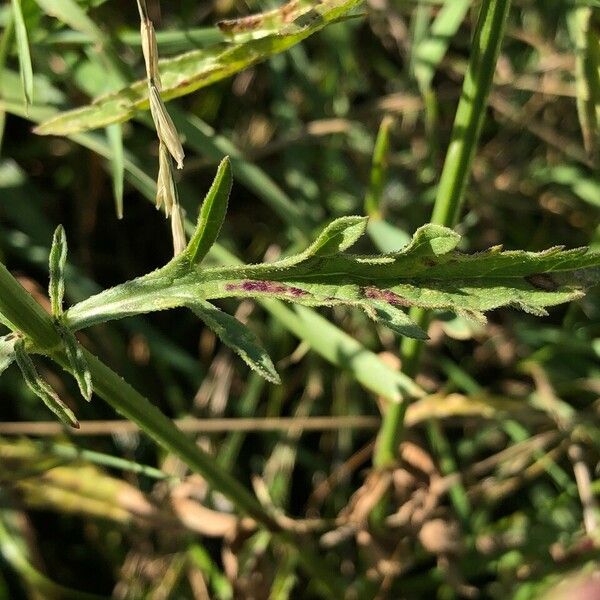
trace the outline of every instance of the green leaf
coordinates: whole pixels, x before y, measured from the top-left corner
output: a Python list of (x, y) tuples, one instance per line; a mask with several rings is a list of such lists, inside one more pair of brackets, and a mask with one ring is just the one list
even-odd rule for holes
[(58, 19), (76, 31), (87, 34), (97, 43), (102, 43), (104, 40), (104, 34), (96, 25), (75, 0), (35, 0), (39, 7), (47, 14)]
[(373, 153), (369, 187), (365, 198), (364, 207), (366, 214), (372, 217), (381, 217), (381, 201), (387, 175), (387, 167), (389, 148), (389, 132), (394, 119), (389, 115), (386, 115), (381, 122), (378, 132)]
[(23, 93), (27, 104), (31, 104), (33, 99), (33, 72), (29, 44), (27, 31), (23, 15), (21, 4), (21, 0), (12, 0), (12, 6), (14, 18), (15, 30), (20, 71)]
[[(328, 24), (338, 19), (358, 4), (361, 0), (327, 0), (316, 4), (305, 14), (282, 28), (276, 33), (260, 39), (231, 44), (219, 44), (160, 61), (159, 66), (162, 80), (161, 97), (165, 101), (194, 92), (198, 89), (230, 76), (273, 55), (284, 51), (320, 30)], [(146, 80), (140, 80), (121, 90), (98, 98), (90, 105), (60, 114), (41, 124), (34, 130), (39, 134), (66, 135), (132, 119), (136, 111), (148, 109), (148, 89)]]
[(214, 180), (202, 204), (196, 228), (183, 255), (194, 264), (199, 264), (204, 258), (217, 238), (223, 223), (226, 214), (229, 197), (233, 183), (230, 159), (226, 156), (220, 163)]
[[(307, 251), (277, 262), (233, 267), (182, 268), (182, 263), (175, 261), (154, 272), (106, 291), (74, 306), (67, 313), (68, 323), (73, 330), (112, 319), (226, 297), (278, 299), (308, 306), (346, 305), (359, 308), (408, 335), (424, 336), (394, 311), (414, 306), (450, 310), (476, 320), (482, 320), (482, 313), (502, 306), (512, 306), (537, 315), (545, 314), (545, 308), (581, 297), (585, 288), (600, 279), (600, 253), (589, 252), (584, 248), (569, 250), (553, 248), (543, 252), (503, 251), (498, 246), (472, 256), (455, 251), (461, 236), (448, 228), (431, 224), (419, 228), (408, 245), (397, 253), (366, 256), (333, 252), (335, 247), (343, 248), (355, 241), (359, 230), (364, 230), (364, 217), (346, 217), (333, 222)], [(384, 305), (392, 308), (382, 311)]]
[(117, 123), (110, 125), (106, 128), (107, 137), (111, 151), (111, 159), (110, 159), (113, 184), (113, 192), (114, 196), (116, 213), (118, 219), (123, 219), (123, 198), (124, 176), (124, 154), (122, 132), (122, 125)]
[(234, 42), (242, 42), (257, 39), (276, 34), (289, 23), (297, 20), (310, 11), (314, 4), (311, 0), (292, 0), (274, 9), (255, 15), (233, 19), (218, 21), (217, 26), (226, 38)]
[(318, 237), (316, 240), (301, 256), (306, 258), (311, 257), (330, 256), (346, 250), (356, 243), (357, 240), (364, 234), (369, 218), (357, 216), (349, 216), (337, 219), (328, 225)]
[(569, 31), (575, 50), (576, 66), (575, 70), (577, 101), (577, 110), (585, 148), (587, 153), (593, 160), (598, 160), (598, 143), (600, 112), (600, 36), (595, 25), (591, 8), (580, 7), (571, 10), (568, 16)]
[(436, 69), (446, 53), (450, 42), (458, 30), (472, 4), (472, 0), (446, 0), (442, 8), (437, 15), (431, 27), (430, 33), (420, 42), (415, 50), (415, 76), (423, 93), (430, 87)]
[(25, 350), (23, 340), (19, 340), (15, 345), (15, 358), (23, 376), (25, 382), (35, 395), (39, 397), (46, 405), (63, 423), (74, 428), (79, 428), (79, 423), (73, 412), (69, 408), (58, 396), (54, 390), (41, 377), (37, 372), (31, 359)]
[(91, 399), (93, 391), (91, 374), (86, 360), (83, 354), (81, 346), (75, 336), (62, 322), (58, 322), (56, 325), (64, 345), (65, 352), (73, 375), (78, 385), (80, 391), (84, 399), (89, 402)]
[(8, 335), (0, 337), (0, 375), (10, 366), (15, 359), (15, 352), (14, 347), (18, 339), (12, 334), (8, 334)]
[(58, 318), (63, 312), (63, 302), (65, 286), (64, 281), (64, 275), (67, 253), (67, 244), (65, 232), (63, 227), (59, 224), (54, 233), (49, 259), (49, 293), (53, 315)]
[(187, 305), (210, 329), (215, 332), (221, 341), (234, 351), (245, 361), (248, 366), (270, 382), (276, 384), (281, 383), (279, 376), (268, 354), (260, 344), (255, 336), (248, 328), (233, 317), (207, 302), (198, 302)]
[(58, 317), (63, 314), (63, 302), (65, 286), (64, 281), (64, 275), (67, 253), (67, 244), (65, 232), (63, 227), (60, 224), (55, 230), (49, 257), (49, 293), (53, 316)]
[(428, 335), (403, 311), (388, 303), (381, 301), (372, 301), (368, 306), (374, 310), (374, 314), (367, 310), (367, 314), (382, 325), (390, 329), (401, 336), (405, 336), (417, 339), (428, 339)]

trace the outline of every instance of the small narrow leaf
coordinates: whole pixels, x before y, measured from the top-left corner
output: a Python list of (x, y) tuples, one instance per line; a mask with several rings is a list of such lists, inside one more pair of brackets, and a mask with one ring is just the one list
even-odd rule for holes
[(67, 254), (67, 244), (65, 232), (63, 227), (59, 224), (54, 233), (49, 259), (49, 274), (50, 278), (49, 285), (49, 293), (53, 315), (58, 318), (63, 312), (63, 302), (65, 286), (64, 285), (64, 272)]
[(373, 315), (368, 311), (366, 311), (368, 315), (378, 322), (387, 327), (399, 335), (422, 340), (428, 339), (427, 333), (420, 328), (406, 313), (390, 304), (382, 301), (371, 301), (370, 306), (375, 310)]
[(18, 339), (12, 334), (0, 337), (0, 375), (11, 365), (15, 358), (15, 351), (14, 347)]
[(122, 131), (122, 125), (117, 123), (110, 125), (106, 128), (107, 137), (111, 152), (111, 170), (116, 213), (118, 219), (123, 219), (123, 198), (124, 176), (124, 157)]
[(46, 405), (65, 424), (78, 429), (79, 423), (73, 412), (69, 408), (58, 396), (54, 390), (45, 382), (37, 372), (31, 359), (25, 350), (23, 341), (19, 340), (15, 345), (15, 357), (26, 384)]
[(356, 243), (357, 240), (365, 233), (368, 221), (368, 217), (354, 216), (348, 216), (339, 218), (330, 223), (321, 233), (315, 241), (303, 254), (309, 256), (330, 256), (346, 250)]
[(416, 230), (410, 243), (397, 253), (398, 256), (414, 255), (415, 256), (440, 256), (449, 253), (457, 247), (462, 237), (453, 230), (443, 226), (432, 224), (427, 224), (420, 227)]
[(84, 399), (89, 402), (91, 399), (93, 391), (91, 374), (90, 370), (79, 343), (75, 336), (62, 322), (58, 322), (57, 327), (63, 342), (68, 361), (73, 375), (78, 385), (80, 391)]
[(186, 255), (193, 264), (198, 264), (202, 261), (217, 238), (226, 214), (229, 196), (231, 191), (233, 179), (229, 157), (225, 157), (220, 164), (213, 182), (202, 204), (196, 228), (186, 250)]
[(33, 72), (29, 44), (27, 31), (23, 15), (21, 4), (21, 0), (12, 0), (12, 5), (19, 62), (22, 86), (26, 104), (31, 104), (33, 99)]
[(268, 354), (260, 344), (254, 334), (245, 326), (233, 317), (207, 302), (199, 302), (187, 305), (206, 325), (214, 331), (221, 340), (244, 360), (248, 366), (270, 382), (276, 384), (282, 382)]

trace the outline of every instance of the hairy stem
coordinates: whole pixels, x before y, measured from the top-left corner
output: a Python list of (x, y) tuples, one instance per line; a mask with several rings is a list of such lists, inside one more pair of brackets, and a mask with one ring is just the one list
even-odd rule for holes
[[(215, 460), (202, 450), (151, 403), (118, 375), (88, 351), (84, 352), (92, 377), (94, 391), (119, 413), (134, 422), (166, 450), (182, 459), (192, 470), (202, 475), (210, 485), (228, 497), (240, 511), (246, 514), (275, 534), (280, 541), (298, 548), (298, 543), (292, 536), (282, 531), (277, 523), (263, 508), (250, 492), (219, 466)], [(62, 348), (61, 338), (55, 328), (51, 318), (17, 282), (2, 263), (0, 263), (0, 313), (2, 320), (14, 330), (26, 336), (35, 345), (36, 349), (48, 355), (62, 366), (68, 369), (68, 362)], [(311, 576), (320, 581), (328, 594), (333, 597), (338, 590), (331, 573), (326, 572), (318, 557), (304, 546), (299, 553), (301, 562)]]

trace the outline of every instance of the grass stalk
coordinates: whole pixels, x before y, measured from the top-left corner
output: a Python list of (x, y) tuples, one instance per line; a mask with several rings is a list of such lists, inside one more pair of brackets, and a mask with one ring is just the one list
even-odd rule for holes
[[(431, 221), (436, 224), (453, 227), (458, 220), (464, 199), (465, 191), (485, 116), (485, 112), (498, 56), (500, 51), (510, 4), (510, 0), (484, 0), (481, 6), (476, 27), (469, 64), (456, 114), (450, 143), (446, 156), (437, 192)], [(374, 467), (387, 468), (396, 462), (399, 445), (403, 433), (405, 409), (399, 406), (390, 405), (384, 415), (374, 454)], [(421, 341), (403, 337), (401, 349), (404, 373), (412, 378), (417, 372), (423, 345)], [(411, 310), (411, 317), (425, 330), (429, 319), (428, 311), (419, 308)]]

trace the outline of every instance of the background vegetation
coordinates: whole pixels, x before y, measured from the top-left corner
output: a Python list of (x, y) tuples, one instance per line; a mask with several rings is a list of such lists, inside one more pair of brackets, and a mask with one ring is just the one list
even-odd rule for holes
[[(342, 306), (301, 313), (271, 302), (220, 300), (218, 305), (254, 330), (272, 356), (283, 383), (274, 386), (252, 371), (189, 311), (178, 309), (86, 329), (79, 340), (181, 427), (214, 458), (213, 465), (253, 491), (272, 523), (271, 531), (258, 528), (177, 455), (165, 451), (97, 397), (83, 403), (75, 381), (44, 359), (35, 358), (38, 370), (83, 423), (78, 434), (56, 423), (13, 365), (0, 378), (0, 498), (0, 593), (1, 597), (230, 598), (306, 598), (334, 596), (341, 587), (353, 598), (539, 598), (567, 576), (589, 576), (598, 557), (597, 464), (600, 445), (599, 398), (600, 313), (597, 288), (580, 300), (556, 307), (545, 318), (504, 308), (490, 313), (485, 324), (441, 310), (433, 313), (421, 359), (401, 364), (398, 336), (356, 311)], [(185, 143), (185, 168), (176, 173), (180, 204), (192, 220), (223, 156), (230, 154), (234, 181), (228, 215), (209, 263), (270, 261), (303, 249), (333, 217), (367, 214), (372, 218), (358, 252), (398, 251), (418, 227), (430, 221), (481, 7), (501, 2), (373, 0), (291, 48), (166, 105)], [(63, 223), (69, 242), (65, 301), (70, 304), (168, 263), (173, 253), (170, 226), (153, 207), (159, 147), (149, 113), (140, 111), (124, 125), (58, 136), (33, 134), (33, 124), (145, 76), (135, 2), (15, 0), (0, 7), (0, 124), (0, 259), (37, 301), (47, 308), (48, 257), (56, 224)], [(596, 247), (600, 241), (597, 124), (600, 19), (594, 1), (514, 0), (511, 5), (460, 216), (461, 250), (474, 253), (494, 245), (537, 252), (556, 245)], [(215, 22), (273, 8), (267, 3), (147, 2), (163, 58), (224, 41)], [(372, 470), (374, 442), (387, 401), (386, 386), (401, 387), (417, 398), (406, 411), (407, 429), (399, 456)], [(32, 75), (27, 73), (26, 46), (31, 53)]]

